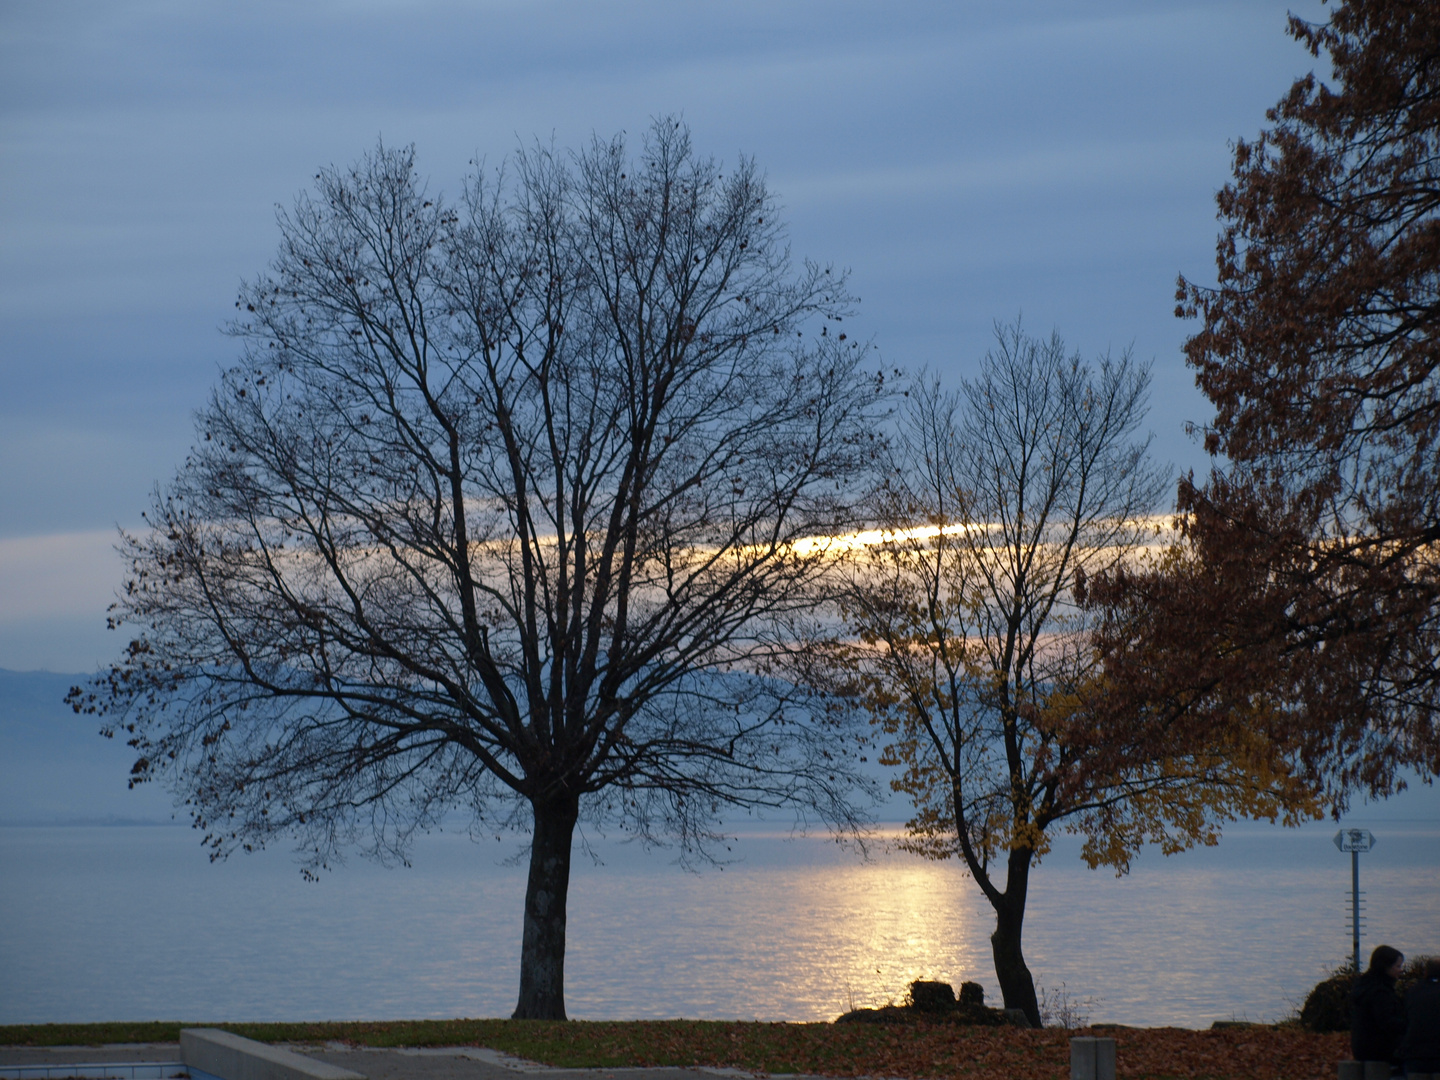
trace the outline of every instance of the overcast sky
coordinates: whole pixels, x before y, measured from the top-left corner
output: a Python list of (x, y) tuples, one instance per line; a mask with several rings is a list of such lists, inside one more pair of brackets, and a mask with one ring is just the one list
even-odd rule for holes
[[(464, 3), (18, 3), (0, 0), (0, 668), (84, 671), (112, 658), (124, 641), (104, 630), (104, 610), (121, 578), (114, 528), (136, 525), (153, 486), (170, 476), (191, 441), (191, 416), (236, 344), (220, 334), (240, 280), (262, 270), (276, 246), (275, 205), (288, 204), (324, 164), (347, 164), (376, 143), (412, 143), (433, 186), (454, 193), (471, 158), (493, 163), (535, 136), (567, 148), (624, 130), (637, 136), (657, 114), (682, 114), (699, 149), (725, 160), (753, 154), (787, 210), (794, 253), (849, 267), (862, 304), (852, 332), (872, 339), (887, 363), (963, 379), (988, 346), (993, 321), (1022, 315), (1032, 331), (1057, 330), (1087, 357), (1130, 346), (1155, 368), (1152, 426), (1157, 456), (1179, 469), (1207, 467), (1183, 425), (1210, 415), (1178, 351), (1189, 327), (1172, 316), (1176, 274), (1210, 280), (1217, 227), (1213, 195), (1229, 176), (1229, 142), (1258, 132), (1267, 107), (1317, 62), (1284, 34), (1287, 5), (1266, 0), (1196, 2), (746, 2), (495, 0)], [(1324, 15), (1316, 0), (1288, 5), (1307, 19)]]

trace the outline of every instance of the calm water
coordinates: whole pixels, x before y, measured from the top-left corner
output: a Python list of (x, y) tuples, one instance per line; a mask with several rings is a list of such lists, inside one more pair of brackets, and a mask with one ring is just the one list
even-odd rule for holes
[[(502, 862), (513, 850), (448, 834), (426, 838), (409, 869), (389, 870), (356, 860), (313, 884), (304, 884), (284, 852), (210, 865), (186, 827), (11, 827), (0, 831), (0, 1022), (177, 1018), (193, 1021), (508, 1016), (516, 990), (523, 869)], [(912, 978), (977, 979), (998, 999), (989, 956), (991, 918), (979, 891), (954, 867), (881, 852), (868, 862), (828, 842), (761, 835), (743, 838), (728, 869), (689, 873), (660, 854), (600, 843), (601, 865), (578, 858), (572, 890), (566, 1003), (575, 1018), (695, 1017), (815, 1020), (901, 996)], [(1088, 870), (1063, 846), (1035, 872), (1025, 949), (1038, 983), (1094, 999), (1087, 1011), (1095, 1021), (1204, 1027), (1217, 1018), (1279, 1018), (1348, 947), (1348, 860), (1332, 847), (1333, 824), (1292, 831), (1250, 826), (1232, 828), (1219, 848), (1166, 859), (1147, 851), (1127, 879)], [(1361, 864), (1369, 903), (1366, 949), (1385, 939), (1410, 953), (1440, 952), (1440, 823), (1375, 824), (1381, 843)]]

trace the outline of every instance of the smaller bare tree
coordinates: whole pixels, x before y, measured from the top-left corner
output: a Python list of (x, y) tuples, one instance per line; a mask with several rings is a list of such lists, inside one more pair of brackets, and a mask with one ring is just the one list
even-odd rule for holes
[(858, 643), (840, 644), (834, 654), (886, 741), (881, 761), (902, 771), (891, 785), (915, 802), (902, 847), (931, 859), (960, 858), (994, 910), (993, 959), (1006, 1007), (1021, 1009), (1036, 1026), (1041, 1018), (1033, 979), (1023, 957), (1022, 933), (1031, 869), (1048, 850), (1056, 827), (1084, 835), (1084, 859), (1124, 871), (1141, 844), (1157, 841), (1167, 853), (1215, 839), (1215, 821), (1239, 813), (1272, 815), (1300, 798), (1284, 773), (1251, 767), (1264, 756), (1256, 747), (1188, 745), (1177, 729), (1092, 724), (1090, 705), (1104, 690), (1090, 637), (1093, 616), (1076, 603), (1084, 579), (1135, 557), (1157, 531), (1151, 515), (1167, 483), (1135, 435), (1145, 411), (1149, 372), (1126, 355), (1090, 366), (1066, 352), (1058, 335), (1044, 341), (1025, 335), (1018, 324), (997, 329), (997, 345), (959, 395), (943, 393), (933, 380), (917, 388), (897, 442), (897, 458), (882, 500), (883, 541), (860, 547), (845, 608)]

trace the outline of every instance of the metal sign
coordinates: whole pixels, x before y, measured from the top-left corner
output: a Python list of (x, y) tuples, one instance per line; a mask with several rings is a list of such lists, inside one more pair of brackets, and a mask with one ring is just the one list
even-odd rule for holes
[(1338, 831), (1333, 838), (1336, 848), (1343, 852), (1368, 852), (1375, 846), (1376, 840), (1372, 833), (1366, 829), (1351, 828)]

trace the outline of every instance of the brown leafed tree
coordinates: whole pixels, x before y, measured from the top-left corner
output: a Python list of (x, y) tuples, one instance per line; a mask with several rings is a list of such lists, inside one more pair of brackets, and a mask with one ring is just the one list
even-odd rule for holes
[(892, 787), (910, 797), (916, 810), (901, 846), (929, 858), (961, 860), (997, 914), (992, 956), (1006, 1007), (1021, 1009), (1038, 1026), (1038, 1002), (1021, 943), (1030, 875), (1058, 830), (1082, 835), (1085, 861), (1124, 872), (1142, 844), (1156, 843), (1168, 854), (1217, 839), (1219, 823), (1231, 817), (1304, 812), (1307, 798), (1263, 739), (1236, 725), (1221, 741), (1196, 741), (1183, 725), (1102, 721), (1108, 692), (1090, 636), (1099, 618), (1076, 602), (1085, 580), (1139, 557), (1158, 534), (1152, 514), (1168, 480), (1147, 461), (1147, 441), (1136, 437), (1144, 413), (1149, 374), (1127, 355), (1086, 366), (1058, 340), (1027, 337), (1017, 325), (998, 330), (998, 344), (957, 397), (930, 383), (914, 395), (896, 443), (898, 452), (880, 511), (883, 539), (858, 550), (844, 607), (858, 643), (837, 646), (834, 660), (884, 736), (883, 762), (901, 770)]
[(1180, 280), (1178, 315), (1202, 320), (1185, 353), (1217, 414), (1204, 436), (1209, 451), (1228, 460), (1203, 485), (1187, 479), (1180, 488), (1183, 539), (1161, 573), (1118, 575), (1095, 583), (1094, 600), (1110, 606), (1105, 648), (1116, 680), (1132, 687), (1138, 707), (1223, 725), (1239, 703), (1267, 699), (1277, 737), (1289, 742), (1312, 782), (1340, 811), (1350, 791), (1389, 794), (1409, 767), (1428, 778), (1439, 773), (1440, 588), (1435, 545), (1440, 539), (1440, 7), (1415, 0), (1345, 0), (1322, 26), (1291, 18), (1290, 33), (1332, 68), (1329, 81), (1307, 75), (1267, 115), (1271, 125), (1254, 141), (1236, 144), (1233, 179), (1218, 195), (1221, 221), (1215, 287)]
[(765, 672), (792, 620), (818, 602), (825, 555), (794, 540), (854, 528), (855, 498), (875, 455), (877, 383), (860, 372), (864, 351), (833, 330), (849, 304), (840, 275), (815, 265), (791, 266), (774, 203), (751, 161), (725, 172), (692, 151), (685, 129), (662, 119), (633, 158), (620, 138), (569, 156), (545, 148), (519, 154), (506, 173), (473, 175), (454, 205), (426, 191), (409, 152), (381, 148), (347, 171), (327, 170), (280, 220), (281, 248), (269, 272), (243, 288), (234, 330), (245, 350), (199, 416), (199, 443), (151, 509), (148, 530), (123, 538), (130, 571), (116, 619), (137, 629), (125, 660), (73, 701), (98, 711), (138, 749), (135, 777), (172, 783), (216, 855), (294, 836), (312, 871), (346, 847), (402, 858), (409, 838), (459, 808), (482, 830), (514, 825), (531, 832), (517, 1018), (564, 1018), (563, 973), (573, 830), (586, 816), (649, 837), (703, 845), (725, 807), (795, 806), (843, 829), (857, 826), (857, 779), (839, 751), (839, 717)]

